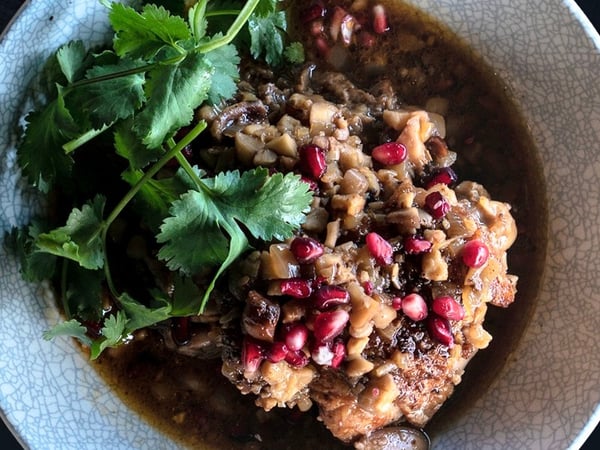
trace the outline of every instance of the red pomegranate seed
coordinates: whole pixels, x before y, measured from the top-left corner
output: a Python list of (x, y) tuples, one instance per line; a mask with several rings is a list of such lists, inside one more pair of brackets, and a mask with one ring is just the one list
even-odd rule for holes
[(384, 165), (394, 165), (402, 163), (406, 159), (407, 155), (407, 151), (406, 147), (402, 144), (397, 142), (388, 142), (375, 147), (372, 151), (371, 155), (373, 159), (380, 163)]
[(290, 296), (296, 298), (305, 298), (309, 297), (312, 293), (312, 285), (311, 281), (299, 278), (291, 278), (280, 281), (280, 289), (282, 294)]
[(301, 17), (303, 23), (307, 23), (312, 21), (323, 17), (326, 15), (327, 11), (322, 2), (316, 2), (304, 10)]
[(428, 189), (438, 184), (444, 184), (450, 186), (454, 184), (458, 180), (456, 173), (449, 167), (444, 167), (434, 171), (425, 186)]
[(275, 363), (279, 362), (285, 359), (287, 354), (289, 350), (284, 342), (277, 341), (272, 344), (270, 348), (267, 352), (267, 359), (272, 362)]
[(425, 319), (428, 314), (427, 305), (424, 298), (420, 295), (416, 293), (411, 293), (402, 298), (401, 305), (402, 312), (413, 321), (420, 321)]
[(386, 13), (384, 7), (381, 5), (375, 5), (373, 8), (374, 19), (373, 20), (373, 28), (376, 33), (382, 34), (389, 30)]
[(299, 152), (300, 162), (300, 169), (305, 175), (310, 177), (313, 179), (318, 179), (325, 173), (327, 166), (324, 150), (319, 146), (312, 144), (308, 144), (301, 147)]
[(361, 31), (358, 35), (358, 41), (360, 46), (367, 49), (371, 48), (375, 45), (376, 41), (376, 40), (375, 36), (371, 33), (367, 31)]
[(333, 351), (334, 355), (331, 362), (331, 366), (334, 368), (338, 368), (346, 357), (346, 348), (343, 342), (338, 340), (334, 342), (333, 347)]
[(311, 350), (311, 357), (316, 364), (330, 366), (335, 355), (332, 348), (332, 344), (329, 342), (320, 342), (315, 344)]
[(317, 182), (304, 176), (301, 176), (301, 181), (307, 184), (310, 191), (314, 192), (318, 192), (319, 187)]
[(401, 310), (402, 306), (402, 298), (400, 297), (396, 297), (392, 298), (391, 306), (396, 310)]
[(439, 219), (446, 215), (446, 214), (450, 209), (450, 205), (440, 192), (434, 191), (426, 196), (425, 202), (427, 209), (434, 219)]
[(366, 282), (362, 283), (363, 291), (364, 289), (365, 294), (370, 295), (373, 293), (374, 287), (373, 283), (370, 281), (364, 281)]
[(377, 233), (371, 232), (366, 235), (366, 244), (370, 254), (374, 257), (377, 262), (382, 265), (388, 265), (392, 263), (393, 258), (393, 249), (390, 243)]
[(404, 241), (404, 248), (407, 254), (418, 254), (430, 251), (432, 244), (431, 242), (423, 238), (415, 236), (409, 236)]
[(324, 248), (321, 243), (309, 237), (297, 237), (290, 243), (290, 249), (298, 262), (302, 264), (311, 263), (323, 254)]
[(309, 361), (308, 357), (301, 351), (288, 351), (288, 352), (284, 360), (289, 364), (297, 368), (303, 367), (307, 365)]
[(487, 261), (489, 257), (489, 249), (485, 243), (478, 239), (474, 239), (464, 244), (462, 251), (462, 259), (465, 265), (472, 268), (478, 268), (483, 266)]
[(177, 345), (183, 345), (190, 341), (191, 333), (189, 328), (189, 324), (190, 320), (189, 317), (178, 317), (174, 318), (171, 324), (171, 331), (173, 339)]
[(441, 296), (435, 298), (432, 303), (432, 310), (439, 316), (446, 319), (450, 320), (454, 320), (458, 321), (463, 319), (465, 314), (463, 306), (459, 303), (451, 296)]
[(313, 325), (313, 331), (315, 338), (319, 341), (329, 341), (341, 334), (349, 320), (349, 315), (347, 311), (340, 309), (335, 311), (323, 312), (315, 317)]
[(293, 322), (295, 323), (285, 324), (282, 329), (281, 334), (283, 340), (288, 349), (292, 351), (296, 351), (302, 349), (306, 343), (308, 338), (308, 329), (303, 323), (299, 322)]
[(316, 309), (324, 309), (349, 303), (350, 299), (348, 291), (344, 287), (333, 285), (323, 285), (317, 290), (313, 296), (313, 304)]
[(450, 324), (448, 320), (438, 316), (433, 315), (428, 318), (426, 325), (429, 333), (432, 338), (441, 344), (448, 347), (453, 347), (454, 341)]
[(250, 337), (246, 336), (243, 341), (242, 346), (241, 358), (242, 364), (245, 370), (249, 372), (255, 372), (259, 367), (261, 363), (265, 358), (263, 349), (261, 345), (256, 341)]
[(329, 55), (331, 50), (328, 43), (327, 42), (323, 37), (319, 36), (315, 38), (314, 43), (316, 49), (319, 55), (324, 58), (328, 58)]

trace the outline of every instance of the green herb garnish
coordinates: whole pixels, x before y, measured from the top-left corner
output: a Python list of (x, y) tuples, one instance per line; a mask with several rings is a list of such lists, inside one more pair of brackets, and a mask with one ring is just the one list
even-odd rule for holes
[[(73, 336), (90, 347), (94, 359), (106, 348), (122, 343), (133, 331), (173, 317), (202, 313), (219, 276), (250, 247), (249, 240), (281, 240), (290, 237), (303, 221), (312, 197), (306, 185), (294, 174), (269, 174), (266, 169), (227, 172), (208, 177), (200, 168), (192, 167), (180, 152), (204, 131), (206, 122), (193, 123), (194, 110), (207, 101), (214, 104), (234, 95), (239, 74), (238, 47), (246, 41), (250, 54), (273, 64), (283, 61), (286, 19), (276, 0), (250, 0), (243, 2), (198, 1), (185, 18), (157, 5), (147, 4), (139, 12), (125, 5), (101, 0), (109, 9), (109, 20), (115, 32), (112, 49), (97, 52), (86, 50), (82, 41), (70, 42), (59, 49), (46, 65), (48, 104), (26, 117), (27, 126), (16, 154), (25, 178), (42, 192), (49, 192), (57, 186), (71, 185), (77, 151), (97, 151), (86, 143), (113, 134), (113, 150), (128, 168), (119, 176), (131, 186), (121, 199), (109, 203), (101, 193), (72, 209), (64, 225), (52, 229), (38, 222), (12, 233), (26, 279), (34, 281), (52, 277), (60, 279), (62, 301), (67, 320), (46, 333), (47, 338), (63, 335)], [(151, 290), (143, 302), (116, 288), (107, 253), (107, 238), (110, 227), (126, 209), (130, 209), (135, 198), (135, 207), (162, 246), (157, 255), (174, 273), (175, 293), (169, 294)], [(118, 310), (104, 316), (102, 298), (104, 284), (118, 304)], [(155, 179), (156, 174), (174, 158), (181, 167), (173, 177)], [(206, 291), (201, 292), (190, 276), (212, 270)], [(86, 332), (86, 323), (101, 323), (99, 337), (91, 338)], [(295, 43), (287, 52), (289, 60), (298, 59), (301, 51)], [(175, 141), (175, 133), (183, 127), (191, 127), (184, 136)]]

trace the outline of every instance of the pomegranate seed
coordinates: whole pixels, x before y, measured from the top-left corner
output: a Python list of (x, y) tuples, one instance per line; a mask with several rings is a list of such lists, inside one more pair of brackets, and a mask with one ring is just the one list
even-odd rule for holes
[(313, 331), (315, 336), (318, 341), (329, 341), (341, 334), (349, 320), (349, 315), (347, 311), (340, 309), (335, 311), (323, 312), (314, 317)]
[(323, 254), (324, 248), (322, 244), (314, 239), (307, 237), (297, 237), (290, 243), (290, 249), (298, 262), (302, 264), (311, 263)]
[(322, 20), (314, 20), (310, 25), (310, 31), (311, 35), (316, 36), (320, 36), (324, 31), (324, 25)]
[(371, 33), (367, 31), (361, 31), (358, 35), (358, 41), (360, 46), (367, 49), (371, 48), (375, 45), (376, 41), (376, 40), (375, 36)]
[(241, 358), (242, 364), (245, 370), (249, 372), (254, 372), (257, 370), (264, 358), (264, 352), (262, 347), (257, 341), (247, 336), (243, 340)]
[(297, 368), (300, 368), (305, 366), (308, 364), (309, 360), (305, 354), (301, 351), (288, 351), (288, 352), (284, 360), (289, 364)]
[(430, 251), (432, 244), (431, 242), (423, 238), (415, 236), (410, 236), (412, 237), (407, 237), (404, 241), (404, 246), (406, 253), (411, 254), (418, 254)]
[(324, 150), (319, 146), (312, 144), (308, 144), (301, 147), (299, 152), (300, 162), (300, 168), (303, 173), (313, 179), (318, 179), (325, 173), (327, 166)]
[(391, 264), (393, 255), (393, 249), (390, 243), (381, 236), (375, 232), (371, 232), (366, 235), (366, 244), (370, 254), (373, 256), (378, 263), (383, 265), (387, 265)]
[(345, 304), (348, 304), (350, 299), (348, 291), (342, 287), (334, 285), (323, 285), (317, 290), (313, 296), (313, 304), (316, 309), (324, 309)]
[(309, 7), (304, 10), (302, 14), (302, 22), (307, 23), (312, 21), (323, 17), (326, 15), (327, 11), (324, 6), (321, 2), (316, 2)]
[(425, 203), (428, 210), (434, 219), (439, 219), (446, 215), (450, 208), (450, 205), (440, 192), (436, 191), (427, 195), (425, 199)]
[(373, 18), (373, 28), (376, 33), (382, 34), (389, 30), (386, 13), (384, 7), (381, 5), (377, 5), (373, 7), (374, 20)]
[(316, 364), (329, 366), (332, 365), (332, 362), (335, 355), (334, 354), (331, 343), (325, 342), (320, 342), (313, 346), (311, 350), (311, 357)]
[(276, 341), (271, 346), (266, 355), (268, 360), (274, 363), (280, 362), (285, 359), (287, 354), (289, 350), (284, 342)]
[(345, 358), (346, 354), (346, 350), (345, 346), (343, 342), (338, 340), (338, 341), (334, 342), (333, 347), (333, 351), (334, 355), (331, 362), (331, 366), (334, 368), (338, 368), (341, 364)]
[(373, 293), (374, 287), (373, 283), (370, 281), (365, 281), (362, 285), (365, 294), (370, 295)]
[(451, 296), (441, 296), (435, 298), (432, 303), (432, 310), (439, 316), (446, 319), (450, 320), (454, 320), (458, 321), (463, 319), (465, 314), (463, 306), (459, 303)]
[(316, 181), (303, 176), (301, 176), (301, 181), (307, 184), (310, 191), (314, 192), (318, 192), (319, 187), (317, 182)]
[(331, 16), (330, 25), (330, 35), (333, 41), (337, 41), (339, 36), (344, 18), (348, 15), (346, 11), (342, 7), (336, 6)]
[(280, 289), (282, 294), (291, 296), (295, 298), (305, 298), (309, 297), (312, 293), (312, 285), (311, 281), (299, 278), (291, 278), (280, 281)]
[(402, 163), (406, 159), (407, 155), (407, 151), (406, 147), (402, 144), (397, 142), (388, 142), (375, 147), (372, 151), (371, 155), (373, 159), (382, 164), (387, 165), (394, 165)]
[(438, 316), (433, 315), (428, 318), (426, 325), (429, 333), (432, 338), (441, 344), (448, 347), (453, 347), (454, 341), (450, 324), (448, 320)]
[(327, 59), (331, 50), (328, 43), (327, 42), (323, 37), (319, 36), (315, 38), (314, 43), (316, 49), (320, 56)]
[(308, 338), (308, 329), (303, 323), (299, 322), (293, 322), (295, 323), (285, 324), (282, 330), (281, 334), (287, 348), (292, 351), (296, 351), (302, 349), (306, 343)]
[(401, 310), (402, 306), (402, 298), (400, 297), (396, 297), (392, 298), (391, 306), (396, 310)]
[(478, 268), (483, 266), (487, 261), (489, 257), (489, 249), (485, 243), (478, 239), (474, 239), (464, 244), (462, 251), (462, 259), (465, 265), (471, 268)]
[(450, 186), (454, 184), (457, 180), (457, 176), (455, 172), (449, 167), (444, 167), (434, 171), (425, 186), (428, 189), (438, 184), (444, 184)]
[(424, 298), (420, 295), (416, 293), (411, 293), (402, 298), (401, 305), (402, 312), (413, 321), (420, 321), (426, 318), (428, 314), (427, 305)]
[(190, 341), (191, 333), (189, 328), (189, 324), (190, 320), (189, 317), (178, 317), (173, 319), (171, 326), (171, 331), (173, 339), (177, 345), (183, 345)]

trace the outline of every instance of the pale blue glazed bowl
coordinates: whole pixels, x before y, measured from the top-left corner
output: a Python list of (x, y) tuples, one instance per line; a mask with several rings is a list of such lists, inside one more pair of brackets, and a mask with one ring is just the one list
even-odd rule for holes
[[(544, 168), (549, 214), (549, 239), (545, 272), (536, 312), (519, 345), (486, 394), (445, 433), (435, 438), (434, 449), (578, 449), (600, 419), (600, 340), (597, 333), (600, 316), (600, 171), (600, 37), (572, 0), (413, 0), (409, 1), (439, 18), (475, 48), (510, 86), (534, 136)], [(22, 282), (15, 260), (2, 245), (0, 252), (0, 411), (24, 446), (36, 450), (59, 449), (171, 449), (179, 446), (144, 422), (115, 396), (68, 340), (43, 341), (41, 334), (60, 318), (47, 288)], [(48, 55), (60, 44), (76, 37), (95, 44), (108, 40), (105, 8), (96, 0), (59, 1), (33, 0), (25, 7), (0, 43), (0, 221), (2, 233), (14, 225), (23, 224), (38, 204), (21, 183), (15, 163), (14, 146), (17, 120), (27, 107), (28, 87)]]

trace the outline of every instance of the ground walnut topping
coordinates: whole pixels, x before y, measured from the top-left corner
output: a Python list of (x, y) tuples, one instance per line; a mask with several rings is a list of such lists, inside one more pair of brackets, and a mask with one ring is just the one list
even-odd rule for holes
[(259, 248), (235, 269), (229, 285), (243, 304), (239, 308), (241, 330), (229, 332), (222, 372), (244, 393), (256, 394), (256, 404), (265, 409), (296, 406), (305, 411), (316, 402), (323, 422), (337, 438), (349, 442), (395, 421), (407, 421), (421, 428), (430, 419), (461, 380), (465, 365), (478, 349), (486, 348), (492, 337), (482, 328), (488, 303), (505, 307), (515, 299), (516, 277), (507, 274), (506, 252), (516, 238), (516, 227), (507, 204), (492, 200), (481, 184), (459, 180), (452, 167), (457, 155), (446, 145), (444, 117), (421, 109), (381, 107), (397, 104), (389, 90), (379, 96), (366, 92), (352, 97), (371, 99), (371, 104), (337, 103), (327, 88), (342, 77), (308, 67), (297, 84), (288, 81), (281, 88), (273, 81), (241, 81), (238, 102), (217, 111), (205, 107), (199, 114), (209, 122), (217, 145), (212, 154), (226, 153), (245, 167), (266, 166), (272, 171), (297, 172), (310, 186), (315, 197), (300, 234), (286, 242), (273, 242)]

